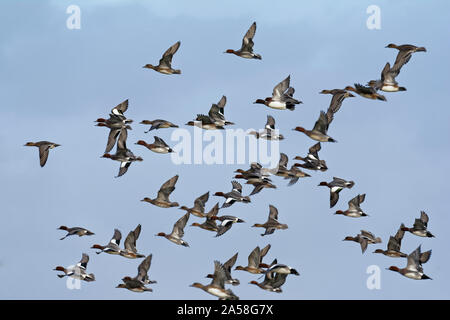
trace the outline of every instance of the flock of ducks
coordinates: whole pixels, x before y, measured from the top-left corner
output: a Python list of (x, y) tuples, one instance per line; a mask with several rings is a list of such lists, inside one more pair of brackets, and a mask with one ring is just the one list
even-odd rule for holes
[[(213, 196), (225, 198), (221, 207), (218, 201), (208, 212), (205, 207), (210, 195), (209, 191), (195, 199), (191, 209), (169, 199), (180, 176), (176, 175), (162, 184), (155, 198), (145, 197), (141, 201), (163, 208), (178, 207), (186, 213), (174, 223), (171, 233), (160, 232), (156, 234), (178, 245), (189, 247), (188, 243), (183, 239), (185, 227), (191, 215), (203, 219), (203, 223), (193, 222), (192, 226), (216, 233), (216, 237), (222, 236), (230, 230), (234, 224), (246, 222), (238, 217), (230, 215), (218, 215), (221, 210), (228, 208), (237, 203), (251, 204), (251, 197), (266, 188), (276, 188), (270, 177), (274, 175), (289, 180), (288, 185), (293, 185), (301, 178), (311, 176), (299, 168), (315, 171), (324, 171), (328, 169), (326, 162), (318, 157), (322, 142), (338, 142), (328, 134), (329, 127), (345, 98), (355, 97), (352, 92), (368, 99), (388, 101), (379, 91), (388, 92), (406, 91), (405, 87), (400, 87), (396, 79), (401, 69), (410, 59), (414, 52), (427, 51), (424, 47), (390, 44), (386, 47), (398, 49), (398, 53), (393, 67), (387, 62), (381, 73), (381, 79), (369, 81), (366, 86), (356, 83), (343, 89), (323, 90), (319, 93), (333, 95), (327, 112), (321, 111), (318, 119), (311, 130), (298, 126), (293, 129), (318, 142), (310, 147), (307, 156), (296, 156), (293, 160), (300, 160), (288, 169), (288, 155), (281, 153), (278, 168), (264, 168), (258, 163), (252, 163), (248, 170), (238, 169), (234, 178), (244, 180), (255, 188), (248, 196), (243, 194), (242, 184), (235, 180), (231, 181), (232, 187), (231, 192), (215, 192)], [(128, 130), (132, 129), (130, 125), (133, 121), (125, 116), (128, 106), (128, 99), (111, 109), (110, 118), (100, 118), (95, 121), (99, 127), (105, 127), (110, 129), (103, 157), (120, 162), (118, 177), (123, 176), (133, 162), (144, 160), (127, 148)], [(122, 236), (120, 231), (116, 228), (110, 241), (105, 245), (94, 244), (91, 248), (97, 250), (96, 254), (104, 253), (121, 256), (130, 259), (145, 258), (138, 266), (138, 273), (135, 277), (125, 276), (116, 288), (124, 288), (136, 292), (148, 292), (153, 290), (146, 285), (157, 283), (148, 278), (152, 255), (145, 256), (137, 251), (136, 244), (141, 231), (141, 224), (128, 233), (122, 249), (120, 245)], [(411, 279), (430, 279), (423, 271), (422, 265), (428, 261), (431, 255), (431, 250), (422, 253), (420, 246), (410, 254), (401, 253), (401, 242), (406, 231), (420, 237), (434, 237), (427, 228), (428, 215), (422, 211), (420, 218), (416, 219), (413, 226), (409, 228), (402, 224), (395, 235), (390, 237), (386, 250), (376, 249), (374, 253), (380, 253), (389, 257), (407, 258), (407, 264), (405, 268), (394, 266), (387, 268)], [(298, 271), (288, 265), (279, 263), (276, 258), (269, 264), (262, 261), (271, 247), (270, 244), (262, 249), (257, 247), (249, 254), (247, 266), (238, 266), (234, 269), (264, 276), (263, 282), (251, 281), (250, 283), (270, 292), (282, 292), (281, 288), (289, 275), (299, 275)], [(221, 299), (240, 299), (226, 285), (238, 286), (240, 282), (230, 274), (238, 258), (238, 252), (225, 263), (214, 261), (214, 272), (205, 277), (213, 279), (207, 286), (196, 282), (191, 285)], [(256, 100), (254, 104), (262, 104), (272, 109), (293, 111), (301, 101), (293, 97), (295, 90), (290, 84), (290, 75), (274, 87), (271, 97)], [(199, 127), (206, 130), (216, 130), (235, 123), (226, 120), (224, 114), (227, 97), (223, 96), (217, 104), (213, 104), (207, 115), (201, 114), (185, 125)], [(55, 268), (61, 278), (66, 276), (90, 282), (95, 280), (95, 275), (86, 273), (89, 255), (82, 253), (82, 259), (75, 266), (66, 268), (61, 266)], [(262, 60), (260, 55), (253, 52), (256, 23), (253, 23), (245, 35), (240, 50), (227, 49), (225, 53), (233, 54), (242, 58)], [(147, 64), (143, 68), (152, 69), (163, 74), (181, 74), (181, 70), (172, 68), (172, 60), (180, 45), (179, 40), (165, 52), (157, 65)], [(330, 209), (338, 203), (340, 192), (345, 189), (351, 189), (356, 183), (334, 176), (332, 182), (321, 182), (318, 186), (327, 186), (330, 191)], [(277, 230), (287, 229), (289, 225), (278, 222), (278, 209), (274, 206), (269, 204), (269, 213), (266, 223), (256, 223), (252, 226), (265, 229), (261, 236), (271, 235)], [(348, 210), (336, 210), (335, 214), (355, 218), (368, 216), (361, 207), (366, 195), (358, 194), (348, 202)], [(285, 139), (275, 128), (275, 119), (268, 114), (264, 130), (249, 132), (258, 139), (279, 140)], [(360, 244), (362, 252), (366, 251), (368, 244), (377, 244), (383, 241), (368, 231), (362, 229), (359, 235), (345, 237), (344, 241), (353, 241)], [(156, 153), (165, 154), (175, 152), (161, 137), (154, 136), (154, 143), (148, 143), (142, 139), (135, 143)], [(49, 141), (27, 142), (25, 145), (38, 147), (41, 168), (46, 164), (50, 150), (61, 145)], [(150, 125), (148, 132), (165, 128), (178, 128), (177, 124), (157, 118), (156, 120), (143, 120), (139, 124)], [(69, 236), (91, 236), (95, 234), (85, 228), (60, 226), (59, 229), (68, 232), (61, 240)], [(116, 145), (116, 153), (109, 153)]]

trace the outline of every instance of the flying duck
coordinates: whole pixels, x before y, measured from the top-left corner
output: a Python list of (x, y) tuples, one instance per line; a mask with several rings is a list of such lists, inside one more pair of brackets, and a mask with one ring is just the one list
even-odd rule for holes
[(292, 97), (295, 91), (294, 87), (290, 87), (290, 74), (288, 77), (276, 85), (273, 90), (272, 97), (267, 97), (264, 99), (257, 99), (253, 104), (263, 104), (271, 108), (276, 109), (283, 110), (287, 109), (292, 111), (295, 110), (295, 105), (303, 102)]
[(177, 69), (173, 69), (171, 66), (173, 55), (176, 53), (180, 46), (180, 41), (178, 41), (168, 49), (165, 51), (157, 66), (153, 66), (152, 64), (146, 64), (146, 65), (142, 67), (145, 68), (152, 69), (163, 74), (181, 74), (181, 70)]
[(330, 208), (332, 208), (335, 206), (339, 199), (339, 192), (345, 188), (351, 189), (354, 185), (355, 183), (352, 181), (348, 181), (337, 177), (333, 177), (333, 179), (330, 183), (326, 182), (321, 182), (320, 181), (319, 186), (325, 186), (329, 188), (330, 190)]
[(151, 145), (142, 140), (140, 140), (135, 144), (144, 146), (148, 149), (156, 153), (160, 153), (165, 154), (174, 152), (165, 142), (164, 140), (156, 136), (154, 136), (154, 141)]
[(61, 226), (57, 229), (67, 231), (67, 234), (59, 240), (62, 240), (69, 236), (76, 235), (80, 236), (79, 237), (87, 235), (90, 236), (90, 235), (94, 235), (94, 233), (84, 228), (80, 227), (75, 227), (69, 228), (66, 226)]
[(265, 228), (265, 233), (260, 235), (262, 236), (271, 234), (275, 233), (273, 232), (278, 229), (283, 230), (288, 228), (288, 224), (282, 224), (278, 222), (278, 211), (276, 207), (272, 205), (269, 205), (269, 213), (268, 220), (263, 224), (256, 223), (251, 227), (258, 227)]
[(164, 208), (177, 207), (180, 205), (176, 202), (171, 202), (169, 199), (170, 194), (175, 190), (175, 185), (177, 181), (179, 176), (175, 174), (175, 176), (171, 178), (164, 183), (159, 190), (155, 199), (151, 199), (147, 197), (146, 197), (140, 201), (142, 201), (147, 202), (159, 207)]
[(28, 142), (24, 145), (27, 146), (34, 146), (39, 148), (39, 152), (40, 164), (41, 167), (44, 167), (47, 161), (49, 153), (49, 150), (57, 147), (61, 145), (52, 142), (46, 141), (40, 141), (38, 142)]
[(176, 222), (173, 227), (172, 232), (169, 234), (165, 234), (163, 231), (155, 235), (157, 236), (161, 236), (178, 245), (183, 245), (181, 246), (189, 247), (188, 243), (181, 238), (184, 236), (184, 229), (188, 220), (190, 215), (188, 211), (187, 213), (178, 220)]
[(245, 35), (242, 41), (242, 45), (240, 49), (236, 51), (232, 49), (229, 49), (224, 52), (227, 53), (234, 54), (243, 58), (252, 59), (257, 59), (261, 60), (261, 55), (257, 54), (253, 52), (253, 47), (254, 45), (253, 38), (255, 34), (256, 30), (256, 22), (253, 22), (253, 23), (248, 30)]
[(95, 277), (93, 273), (89, 274), (86, 271), (87, 265), (89, 260), (89, 256), (83, 252), (82, 257), (82, 258), (79, 263), (78, 263), (74, 266), (73, 267), (65, 268), (61, 266), (57, 266), (54, 270), (57, 271), (61, 271), (65, 273), (56, 275), (60, 278), (62, 278), (66, 276), (74, 278), (79, 280), (83, 280), (87, 282), (95, 281)]

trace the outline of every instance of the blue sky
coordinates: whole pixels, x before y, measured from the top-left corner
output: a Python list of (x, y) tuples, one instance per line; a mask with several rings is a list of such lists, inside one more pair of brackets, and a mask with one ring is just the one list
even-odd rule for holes
[[(1, 299), (215, 299), (201, 290), (188, 287), (193, 282), (207, 283), (206, 274), (212, 272), (214, 259), (223, 262), (239, 251), (237, 265), (246, 265), (248, 254), (257, 246), (273, 245), (266, 261), (274, 259), (297, 268), (301, 277), (289, 277), (280, 294), (266, 292), (247, 283), (258, 277), (238, 270), (232, 274), (241, 280), (241, 286), (231, 288), (241, 299), (449, 299), (447, 265), (450, 261), (446, 233), (450, 223), (444, 191), (448, 184), (450, 121), (448, 79), (448, 1), (358, 1), (274, 2), (152, 1), (39, 1), (2, 1), (0, 11), (0, 89), (2, 125), (0, 130), (2, 222), (0, 263)], [(192, 247), (185, 248), (153, 235), (169, 231), (183, 212), (177, 208), (163, 209), (138, 201), (144, 197), (154, 196), (162, 183), (177, 173), (180, 177), (171, 199), (188, 206), (203, 192), (229, 191), (234, 170), (247, 165), (174, 165), (168, 156), (153, 153), (132, 143), (140, 139), (152, 141), (152, 134), (143, 134), (148, 128), (137, 123), (141, 120), (161, 118), (182, 125), (205, 111), (223, 95), (227, 96), (226, 116), (238, 128), (261, 128), (269, 114), (275, 117), (280, 132), (286, 136), (279, 149), (291, 158), (305, 154), (314, 141), (291, 129), (299, 125), (312, 128), (321, 110), (327, 109), (331, 96), (317, 94), (323, 89), (339, 88), (378, 78), (385, 63), (395, 61), (396, 50), (383, 48), (389, 43), (425, 45), (427, 52), (414, 54), (397, 79), (408, 91), (386, 95), (388, 102), (373, 101), (358, 97), (346, 100), (328, 131), (339, 143), (323, 145), (320, 156), (327, 161), (329, 171), (315, 173), (291, 187), (277, 176), (272, 181), (279, 187), (253, 196), (251, 205), (236, 204), (220, 213), (236, 215), (245, 220), (217, 239), (213, 233), (187, 226), (184, 238)], [(401, 223), (411, 225), (423, 209), (430, 215), (429, 229), (437, 238), (427, 239), (405, 234), (401, 251), (409, 253), (422, 243), (422, 249), (434, 251), (424, 270), (434, 280), (417, 282), (385, 269), (391, 265), (405, 266), (406, 260), (371, 254), (377, 248), (384, 248)], [(124, 236), (140, 222), (143, 231), (136, 245), (141, 253), (154, 254), (149, 278), (157, 280), (152, 293), (139, 294), (115, 288), (123, 276), (134, 276), (140, 261), (103, 254), (97, 256), (90, 247), (94, 243), (106, 244), (117, 227)], [(128, 139), (133, 152), (145, 161), (133, 164), (127, 174), (117, 180), (118, 163), (102, 158), (108, 131), (94, 126), (92, 120), (107, 115), (111, 108), (127, 98), (131, 102), (126, 115), (135, 120)], [(331, 214), (328, 189), (317, 186), (320, 181), (329, 181), (336, 176), (356, 181), (352, 190), (344, 190), (335, 209), (346, 209), (348, 201), (360, 192), (368, 194), (362, 207), (371, 217), (354, 219)], [(274, 85), (290, 74), (298, 98), (305, 102), (293, 112), (273, 110), (251, 102), (271, 94)], [(68, 266), (79, 261), (82, 251), (91, 255), (88, 270), (96, 275), (96, 282), (82, 283), (81, 290), (69, 290), (52, 269), (58, 265)], [(172, 63), (183, 71), (180, 76), (167, 76), (141, 68), (145, 63), (156, 63), (165, 49), (180, 39), (182, 44)], [(223, 54), (227, 48), (237, 49), (251, 22), (256, 21), (255, 52), (262, 54), (261, 62)], [(279, 209), (279, 219), (290, 228), (263, 238), (260, 230), (249, 226), (266, 220), (270, 203)], [(372, 245), (363, 256), (357, 243), (341, 242), (346, 235), (356, 235), (363, 228), (383, 238), (382, 245)], [(22, 146), (26, 141), (51, 140), (63, 146), (51, 151), (46, 167), (40, 169), (36, 149)], [(61, 225), (87, 227), (96, 236), (58, 240), (65, 233), (55, 229)], [(81, 6), (81, 30), (66, 29), (66, 9), (71, 3)], [(368, 30), (366, 8), (373, 3), (381, 8), (381, 30)], [(372, 264), (381, 267), (381, 290), (368, 290), (366, 268)], [(171, 130), (166, 129), (155, 132), (171, 145)], [(206, 208), (211, 208), (218, 200), (211, 196)], [(244, 194), (251, 193), (251, 188), (244, 185)], [(188, 224), (200, 219), (192, 216)]]

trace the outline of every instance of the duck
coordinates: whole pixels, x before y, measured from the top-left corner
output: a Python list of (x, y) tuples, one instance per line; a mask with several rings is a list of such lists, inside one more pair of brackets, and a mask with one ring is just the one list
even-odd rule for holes
[(351, 189), (354, 185), (354, 181), (348, 181), (344, 179), (336, 177), (333, 177), (333, 180), (330, 182), (320, 182), (318, 186), (325, 186), (329, 188), (330, 190), (330, 208), (333, 208), (337, 203), (339, 199), (339, 193), (345, 188)]
[(212, 218), (218, 215), (217, 214), (219, 210), (219, 203), (215, 203), (217, 204), (205, 215), (203, 216), (207, 219), (201, 224), (200, 224), (196, 222), (192, 223), (191, 226), (196, 226), (201, 228), (202, 229), (210, 231), (217, 232), (218, 231), (218, 227), (216, 221), (216, 220)]
[(335, 89), (327, 90), (329, 89), (325, 89), (320, 92), (320, 94), (331, 94), (332, 96), (331, 103), (330, 101), (329, 109), (331, 109), (336, 113), (340, 108), (345, 98), (348, 98), (355, 97), (354, 95), (346, 90), (340, 89)]
[(258, 245), (253, 251), (252, 251), (248, 257), (248, 265), (244, 267), (245, 266), (238, 266), (234, 269), (248, 272), (254, 274), (261, 274), (266, 272), (261, 268), (269, 268), (270, 266), (262, 262), (263, 259), (267, 254), (271, 247), (271, 245), (269, 244), (261, 250)]
[(178, 245), (181, 245), (185, 247), (189, 247), (189, 244), (181, 238), (184, 236), (184, 229), (189, 218), (190, 214), (188, 211), (186, 214), (182, 216), (179, 220), (177, 220), (173, 227), (172, 232), (169, 234), (165, 234), (163, 231), (155, 235), (158, 236), (164, 237), (170, 241)]
[(380, 90), (386, 92), (391, 92), (406, 91), (408, 90), (404, 87), (400, 87), (395, 79), (396, 75), (394, 71), (390, 68), (390, 64), (391, 63), (387, 62), (381, 73), (381, 80), (372, 80), (367, 83), (368, 85), (372, 87), (376, 90)]
[(369, 216), (365, 213), (364, 213), (360, 207), (360, 204), (364, 202), (365, 198), (365, 194), (358, 194), (357, 196), (352, 199), (348, 202), (349, 207), (350, 208), (345, 211), (338, 210), (335, 214), (339, 215), (340, 214), (350, 217), (355, 217), (353, 218)]
[(319, 118), (316, 122), (312, 130), (306, 130), (305, 128), (298, 126), (292, 130), (301, 132), (305, 134), (312, 139), (321, 142), (338, 142), (331, 137), (327, 135), (328, 128), (333, 119), (333, 114), (331, 111), (326, 113), (321, 110)]
[(413, 53), (418, 52), (426, 52), (426, 48), (424, 47), (419, 47), (412, 45), (408, 44), (400, 45), (396, 45), (392, 43), (391, 43), (386, 46), (386, 48), (393, 48), (399, 50), (395, 61), (392, 70), (396, 77), (400, 72), (400, 69), (407, 63), (408, 63)]
[(407, 231), (417, 236), (424, 237), (434, 237), (434, 235), (429, 231), (427, 229), (429, 218), (425, 211), (421, 211), (421, 213), (420, 218), (416, 219), (412, 228), (403, 227), (402, 229), (403, 231)]
[(138, 226), (132, 231), (130, 231), (125, 240), (124, 245), (124, 249), (120, 251), (120, 255), (127, 258), (131, 259), (140, 258), (144, 258), (145, 256), (146, 255), (139, 254), (137, 251), (136, 246), (136, 242), (139, 237), (141, 230), (141, 226), (139, 223)]
[[(303, 163), (294, 163), (293, 166), (298, 167), (299, 167), (310, 170), (314, 170), (327, 171), (328, 169), (327, 165), (325, 161), (326, 160), (307, 160)], [(299, 156), (297, 156), (293, 159), (297, 160), (301, 160), (306, 159)]]
[(106, 158), (117, 161), (121, 163), (118, 175), (117, 174), (116, 178), (123, 176), (128, 170), (132, 162), (139, 161), (143, 161), (143, 158), (134, 155), (133, 152), (126, 147), (127, 133), (127, 129), (122, 127), (118, 140), (115, 154), (105, 153), (101, 158)]
[[(235, 286), (240, 284), (240, 281), (237, 279), (232, 277), (231, 274), (231, 269), (237, 261), (238, 253), (234, 254), (229, 260), (226, 261), (223, 265), (225, 272), (225, 283), (228, 284)], [(208, 278), (214, 278), (214, 276), (213, 274), (209, 274), (205, 277)]]
[(282, 224), (278, 222), (278, 210), (275, 206), (271, 205), (269, 205), (269, 213), (268, 220), (263, 224), (256, 223), (251, 227), (258, 227), (265, 228), (265, 233), (260, 235), (262, 236), (266, 235), (273, 234), (275, 230), (283, 230), (288, 228), (288, 224)]
[(234, 294), (230, 289), (225, 289), (226, 273), (224, 266), (220, 262), (216, 260), (214, 263), (214, 270), (213, 279), (209, 285), (204, 285), (200, 283), (196, 282), (189, 286), (192, 287), (198, 288), (208, 293), (219, 298), (219, 300), (237, 300), (240, 298)]
[(284, 137), (282, 134), (278, 134), (278, 130), (275, 129), (275, 121), (273, 117), (269, 115), (268, 114), (266, 125), (264, 130), (260, 132), (252, 131), (249, 132), (249, 134), (254, 135), (257, 139), (261, 138), (262, 139), (271, 140), (275, 140), (275, 141), (284, 139)]
[(397, 232), (395, 236), (391, 236), (387, 245), (387, 250), (377, 249), (372, 253), (379, 253), (389, 257), (407, 257), (407, 254), (401, 252), (401, 242), (403, 238), (405, 230), (404, 232), (402, 229), (404, 226), (404, 224), (401, 224), (401, 225)]
[(132, 130), (132, 126), (122, 124), (122, 122), (117, 122), (116, 124), (112, 125), (108, 125), (105, 123), (100, 123), (96, 126), (106, 126), (110, 128), (110, 133), (109, 133), (106, 147), (104, 153), (109, 153), (114, 147), (114, 146), (118, 140), (119, 139), (123, 140), (127, 138), (127, 130)]
[(79, 237), (87, 235), (86, 236), (94, 235), (94, 233), (84, 228), (80, 227), (75, 227), (69, 228), (66, 226), (61, 226), (57, 229), (67, 231), (67, 233), (64, 237), (60, 238), (60, 240), (64, 240), (65, 238), (69, 236), (78, 235)]
[(279, 273), (275, 273), (275, 275), (270, 278), (267, 273), (265, 276), (265, 280), (260, 283), (254, 280), (250, 281), (249, 284), (253, 284), (258, 286), (260, 288), (267, 291), (281, 293), (282, 291), (281, 287), (285, 282), (288, 275), (288, 274)]
[(89, 257), (87, 254), (83, 253), (80, 262), (75, 265), (75, 266), (67, 268), (65, 268), (61, 266), (57, 266), (54, 270), (57, 271), (61, 271), (65, 273), (63, 274), (59, 274), (57, 275), (60, 279), (66, 276), (81, 280), (88, 282), (95, 281), (95, 275), (92, 273), (88, 274), (86, 271), (87, 265), (89, 261)]
[(264, 182), (262, 181), (267, 180), (270, 182), (269, 176), (277, 172), (277, 169), (273, 169), (263, 168), (262, 165), (256, 162), (252, 162), (249, 169), (248, 170), (238, 169), (234, 172), (240, 174), (235, 175), (236, 180), (237, 179), (244, 179), (251, 183)]
[(49, 153), (49, 150), (61, 146), (60, 144), (55, 143), (47, 141), (40, 141), (36, 142), (28, 142), (23, 146), (34, 146), (39, 148), (39, 152), (40, 164), (41, 167), (44, 167), (47, 161)]
[(159, 190), (155, 199), (151, 199), (147, 197), (146, 197), (140, 201), (142, 201), (147, 202), (159, 207), (164, 208), (177, 207), (179, 206), (178, 202), (171, 202), (169, 199), (170, 194), (175, 190), (175, 185), (177, 181), (179, 176), (175, 174), (175, 176), (171, 178), (164, 183)]
[(298, 276), (301, 274), (295, 269), (285, 264), (278, 263), (276, 259), (275, 260), (271, 265), (265, 272), (265, 274), (267, 274), (269, 279), (273, 278), (273, 274), (283, 274), (287, 275), (292, 274)]
[(108, 244), (104, 246), (98, 244), (94, 244), (91, 248), (92, 249), (97, 249), (101, 250), (95, 253), (99, 254), (103, 252), (114, 255), (119, 255), (121, 252), (121, 248), (119, 247), (122, 236), (120, 231), (118, 229), (114, 229), (114, 233), (113, 236)]
[(263, 104), (271, 108), (281, 110), (285, 110), (287, 109), (293, 111), (295, 110), (295, 105), (303, 103), (303, 102), (292, 97), (296, 90), (292, 87), (290, 87), (290, 74), (288, 77), (276, 85), (273, 90), (272, 97), (267, 97), (264, 99), (257, 99), (253, 104)]
[(223, 127), (223, 126), (228, 125), (234, 125), (234, 123), (226, 120), (224, 114), (224, 108), (226, 104), (227, 100), (225, 95), (223, 95), (217, 104), (212, 104), (212, 105), (208, 113), (209, 118), (213, 121), (215, 125)]
[(360, 243), (362, 252), (363, 253), (366, 251), (368, 244), (373, 244), (380, 243), (382, 242), (381, 238), (377, 237), (374, 236), (371, 232), (363, 230), (361, 230), (361, 233), (354, 237), (349, 236), (345, 237), (343, 241), (352, 241)]
[(225, 215), (223, 216), (213, 216), (209, 219), (216, 220), (222, 221), (220, 225), (218, 225), (217, 232), (215, 236), (216, 237), (218, 237), (230, 230), (234, 223), (244, 223), (245, 221), (237, 217), (229, 215)]
[(125, 115), (123, 114), (127, 111), (129, 104), (129, 100), (127, 99), (117, 105), (113, 108), (111, 110), (109, 115), (109, 119), (99, 118), (94, 122), (97, 122), (97, 126), (102, 126), (109, 127), (118, 123), (124, 125), (132, 123), (134, 121), (131, 119), (127, 119)]
[(261, 60), (262, 58), (260, 54), (257, 54), (253, 52), (253, 47), (254, 45), (253, 38), (255, 34), (256, 30), (256, 22), (253, 22), (252, 24), (246, 33), (243, 38), (241, 47), (240, 49), (236, 51), (232, 49), (229, 49), (225, 51), (225, 53), (234, 54), (240, 57), (248, 59), (256, 59)]
[(287, 169), (288, 161), (288, 156), (284, 153), (280, 153), (280, 158), (275, 173), (274, 171), (274, 175), (281, 177), (288, 178), (289, 176), (289, 170)]
[(271, 184), (271, 180), (267, 178), (263, 178), (262, 180), (254, 182), (247, 181), (246, 184), (251, 184), (255, 187), (249, 195), (250, 196), (257, 194), (265, 188), (270, 188), (274, 189), (278, 187), (272, 183)]
[(288, 186), (291, 186), (295, 184), (300, 179), (298, 178), (311, 177), (308, 173), (306, 173), (299, 169), (294, 165), (292, 165), (290, 169), (288, 171), (288, 177), (286, 177), (286, 179), (290, 178), (290, 180), (288, 184)]
[(168, 75), (173, 74), (181, 74), (181, 70), (177, 69), (173, 69), (171, 65), (173, 56), (176, 53), (180, 46), (181, 42), (177, 40), (177, 42), (167, 49), (164, 53), (157, 66), (155, 66), (151, 64), (147, 64), (142, 68), (152, 69), (160, 73)]
[(127, 277), (122, 278), (123, 283), (116, 286), (116, 288), (124, 288), (134, 292), (152, 292), (153, 290), (144, 286), (147, 284), (153, 284), (158, 282), (151, 280), (149, 280), (148, 275), (148, 270), (150, 269), (152, 254), (150, 254), (139, 264), (138, 268), (138, 272), (137, 276), (133, 277), (125, 276)]
[(155, 130), (165, 128), (179, 128), (179, 126), (170, 122), (166, 120), (158, 119), (154, 120), (144, 120), (140, 122), (140, 124), (149, 125), (151, 126), (149, 130), (148, 130), (143, 133), (147, 133), (153, 130)]
[(138, 140), (136, 144), (144, 146), (151, 151), (158, 153), (165, 154), (174, 152), (173, 149), (168, 146), (162, 138), (155, 136), (154, 137), (154, 141), (151, 145), (142, 140)]
[(321, 149), (321, 145), (320, 142), (316, 143), (316, 144), (309, 148), (309, 152), (306, 157), (297, 156), (293, 158), (295, 159), (293, 160), (299, 160), (305, 162), (303, 163), (295, 163), (294, 166), (297, 167), (301, 167), (305, 169), (314, 170), (326, 171), (328, 168), (325, 160), (321, 160), (318, 155), (318, 153)]
[(420, 260), (421, 250), (421, 246), (420, 246), (407, 256), (407, 266), (404, 268), (400, 268), (396, 266), (391, 266), (387, 269), (399, 273), (408, 278), (416, 280), (421, 280), (432, 279), (425, 274), (424, 275), (422, 264)]
[(221, 208), (225, 208), (229, 207), (236, 202), (250, 203), (251, 201), (249, 196), (242, 196), (242, 185), (238, 182), (234, 180), (231, 182), (232, 186), (232, 191), (227, 193), (220, 192), (216, 192), (213, 196), (220, 196), (225, 198), (226, 199)]
[(198, 114), (196, 119), (194, 121), (190, 121), (185, 124), (189, 126), (194, 126), (202, 129), (209, 130), (222, 130), (226, 129), (222, 126), (217, 124), (215, 120), (206, 115), (200, 114)]
[(345, 90), (348, 90), (354, 92), (363, 97), (369, 99), (376, 100), (387, 101), (386, 97), (376, 92), (375, 88), (374, 88), (370, 86), (364, 86), (360, 84), (354, 83), (354, 87), (350, 86), (345, 87)]
[(188, 212), (196, 216), (201, 218), (205, 217), (205, 212), (204, 214), (205, 209), (205, 205), (206, 203), (209, 199), (209, 191), (195, 199), (193, 208), (188, 208), (185, 206), (181, 206), (180, 209)]

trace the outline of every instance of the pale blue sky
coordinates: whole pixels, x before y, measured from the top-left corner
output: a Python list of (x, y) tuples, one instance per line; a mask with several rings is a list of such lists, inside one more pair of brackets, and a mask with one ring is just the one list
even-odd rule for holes
[[(188, 287), (192, 282), (208, 283), (204, 276), (213, 271), (213, 260), (225, 261), (238, 251), (238, 265), (246, 265), (249, 252), (257, 245), (273, 244), (266, 261), (276, 258), (300, 271), (301, 277), (289, 277), (281, 294), (269, 293), (247, 283), (258, 277), (238, 270), (232, 273), (242, 284), (231, 289), (242, 299), (449, 299), (449, 241), (445, 238), (450, 222), (444, 191), (448, 182), (450, 138), (448, 99), (449, 3), (444, 1), (318, 1), (312, 2), (226, 1), (98, 1), (2, 1), (0, 5), (0, 90), (2, 125), (0, 131), (3, 229), (0, 235), (0, 299), (215, 299), (201, 290)], [(140, 139), (153, 140), (139, 120), (162, 118), (181, 125), (205, 111), (224, 94), (228, 97), (226, 116), (240, 128), (257, 128), (265, 123), (267, 114), (274, 116), (284, 137), (280, 149), (290, 157), (305, 154), (314, 141), (291, 129), (298, 125), (312, 127), (320, 111), (327, 109), (331, 96), (317, 94), (323, 89), (339, 88), (377, 78), (386, 62), (395, 60), (396, 50), (383, 48), (389, 43), (424, 45), (428, 52), (415, 54), (396, 79), (409, 91), (386, 95), (388, 102), (372, 101), (358, 97), (346, 100), (328, 131), (339, 143), (324, 145), (320, 154), (330, 168), (287, 188), (287, 181), (273, 177), (278, 189), (261, 191), (249, 205), (237, 204), (221, 212), (242, 217), (247, 223), (236, 225), (222, 237), (188, 226), (184, 237), (192, 247), (185, 248), (153, 235), (161, 231), (168, 232), (183, 212), (178, 209), (163, 209), (138, 201), (147, 195), (153, 197), (162, 183), (175, 174), (181, 175), (171, 199), (190, 207), (194, 199), (205, 192), (228, 191), (234, 170), (244, 165), (173, 165), (168, 156), (155, 154), (132, 143)], [(376, 247), (385, 249), (388, 239), (402, 222), (410, 226), (423, 209), (430, 215), (429, 229), (437, 238), (427, 239), (405, 234), (401, 250), (408, 253), (422, 243), (423, 250), (433, 249), (431, 260), (423, 266), (431, 281), (414, 281), (384, 269), (392, 265), (404, 266), (407, 260), (372, 254)], [(93, 243), (107, 244), (115, 228), (121, 229), (123, 237), (140, 222), (143, 230), (137, 244), (140, 252), (154, 255), (149, 277), (158, 281), (151, 294), (138, 294), (115, 287), (125, 275), (135, 276), (139, 261), (104, 254), (96, 255), (90, 247)], [(107, 130), (94, 127), (93, 119), (107, 115), (111, 108), (128, 97), (130, 104), (127, 116), (135, 120), (128, 143), (145, 161), (132, 165), (127, 175), (115, 180), (119, 163), (100, 158), (106, 144)], [(298, 98), (305, 102), (293, 112), (274, 110), (252, 104), (253, 99), (269, 95), (274, 85), (290, 74)], [(87, 271), (95, 273), (97, 281), (82, 284), (81, 290), (69, 290), (52, 268), (78, 262), (83, 251), (91, 256)], [(172, 63), (183, 71), (180, 76), (167, 76), (141, 68), (144, 64), (157, 62), (164, 50), (180, 39), (182, 44)], [(262, 54), (261, 62), (223, 54), (227, 48), (239, 48), (242, 37), (252, 22), (256, 20), (255, 52)], [(269, 203), (278, 207), (280, 221), (289, 225), (289, 229), (264, 237), (250, 225), (266, 220)], [(352, 190), (344, 190), (337, 206), (330, 211), (328, 190), (316, 185), (335, 176), (356, 181)], [(332, 215), (358, 193), (368, 194), (362, 207), (371, 217), (355, 219)], [(357, 243), (341, 241), (346, 235), (356, 235), (363, 228), (383, 238), (382, 245), (372, 245), (363, 256)], [(26, 141), (51, 140), (63, 146), (51, 151), (46, 167), (40, 169), (36, 149), (22, 146)], [(95, 232), (96, 236), (58, 240), (66, 233), (56, 230), (59, 225), (83, 226)], [(74, 3), (81, 7), (81, 30), (66, 29), (66, 7)], [(381, 30), (366, 29), (366, 8), (373, 3), (381, 7)], [(366, 289), (366, 268), (372, 264), (381, 267), (381, 290)], [(170, 144), (171, 130), (155, 132)], [(218, 201), (211, 196), (206, 208), (210, 208)], [(244, 185), (244, 194), (251, 193), (251, 188)], [(192, 216), (188, 224), (200, 219)]]

